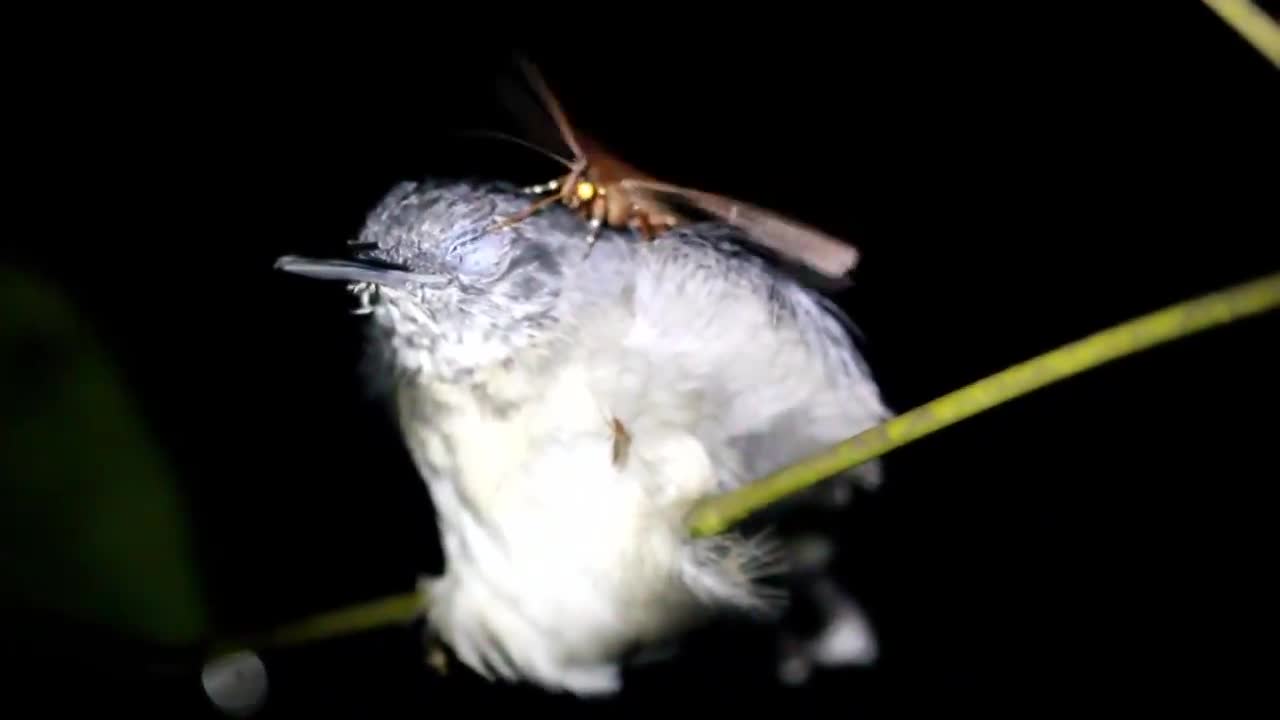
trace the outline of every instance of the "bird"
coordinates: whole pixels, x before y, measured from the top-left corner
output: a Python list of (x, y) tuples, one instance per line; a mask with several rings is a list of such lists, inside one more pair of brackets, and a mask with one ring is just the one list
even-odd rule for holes
[[(385, 396), (405, 449), (430, 496), (445, 569), (418, 582), (426, 631), (466, 667), (488, 680), (531, 684), (550, 692), (595, 698), (619, 693), (629, 664), (722, 617), (742, 617), (778, 627), (778, 678), (797, 683), (816, 665), (864, 664), (875, 656), (874, 634), (865, 615), (827, 568), (835, 540), (827, 533), (745, 527), (710, 537), (691, 536), (683, 521), (695, 502), (778, 470), (893, 416), (862, 351), (857, 326), (832, 301), (750, 247), (738, 228), (714, 220), (668, 229), (651, 242), (603, 227), (588, 249), (580, 216), (558, 205), (503, 225), (530, 205), (528, 193), (496, 179), (429, 177), (397, 182), (373, 205), (345, 257), (281, 256), (275, 266), (284, 273), (343, 283), (367, 321), (368, 381)], [(789, 501), (797, 507), (837, 510), (883, 481), (875, 460), (843, 473)], [(797, 601), (810, 603), (825, 617), (809, 638), (800, 638), (784, 622)]]

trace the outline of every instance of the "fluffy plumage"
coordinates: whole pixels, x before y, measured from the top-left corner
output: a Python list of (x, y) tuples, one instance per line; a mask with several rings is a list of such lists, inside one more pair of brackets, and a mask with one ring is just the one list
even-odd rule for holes
[[(293, 259), (281, 263), (288, 270), (349, 280), (372, 320), (373, 341), (410, 452), (430, 491), (445, 555), (445, 575), (422, 581), (430, 627), (467, 666), (484, 675), (587, 695), (618, 691), (623, 657), (665, 640), (722, 611), (774, 615), (782, 608), (780, 591), (768, 582), (788, 557), (784, 547), (757, 535), (690, 540), (682, 528), (684, 512), (699, 496), (736, 487), (883, 420), (889, 413), (843, 322), (827, 302), (742, 248), (732, 227), (716, 224), (686, 227), (646, 243), (627, 232), (604, 230), (588, 253), (585, 223), (558, 205), (513, 226), (490, 232), (491, 224), (524, 208), (532, 199), (506, 184), (434, 181), (399, 185), (369, 214), (356, 259), (375, 271)], [(624, 425), (632, 442), (623, 462), (614, 463), (612, 417)], [(861, 468), (855, 480), (875, 484), (875, 464)]]

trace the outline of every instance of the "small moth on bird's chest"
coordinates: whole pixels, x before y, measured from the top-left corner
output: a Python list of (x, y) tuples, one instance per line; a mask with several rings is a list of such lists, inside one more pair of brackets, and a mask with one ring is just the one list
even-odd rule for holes
[(624, 466), (628, 460), (632, 439), (625, 425), (614, 415), (609, 422), (610, 429), (613, 435), (612, 452), (612, 461), (615, 466), (620, 468)]

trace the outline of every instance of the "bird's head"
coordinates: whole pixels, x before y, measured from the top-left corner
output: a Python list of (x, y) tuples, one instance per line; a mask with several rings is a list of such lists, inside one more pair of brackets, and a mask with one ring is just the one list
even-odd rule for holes
[(529, 196), (502, 183), (425, 181), (398, 183), (369, 214), (357, 239), (353, 241), (350, 259), (316, 259), (288, 256), (278, 259), (276, 268), (309, 277), (344, 281), (361, 302), (359, 311), (372, 315), (376, 344), (398, 370), (452, 381), (507, 360), (518, 351), (553, 339), (559, 321), (556, 311), (567, 273), (583, 259), (585, 248), (582, 221), (563, 208), (552, 206), (518, 223), (498, 228), (500, 220), (514, 215), (533, 201)]

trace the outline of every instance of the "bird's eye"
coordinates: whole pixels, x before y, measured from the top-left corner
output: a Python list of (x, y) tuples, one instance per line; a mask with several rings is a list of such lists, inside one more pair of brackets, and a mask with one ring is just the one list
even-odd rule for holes
[(593, 183), (584, 181), (577, 183), (576, 192), (579, 198), (584, 201), (589, 201), (596, 195), (596, 188)]
[(479, 278), (495, 275), (500, 272), (509, 241), (502, 233), (485, 233), (459, 243), (449, 252), (449, 257), (457, 273), (464, 276)]

